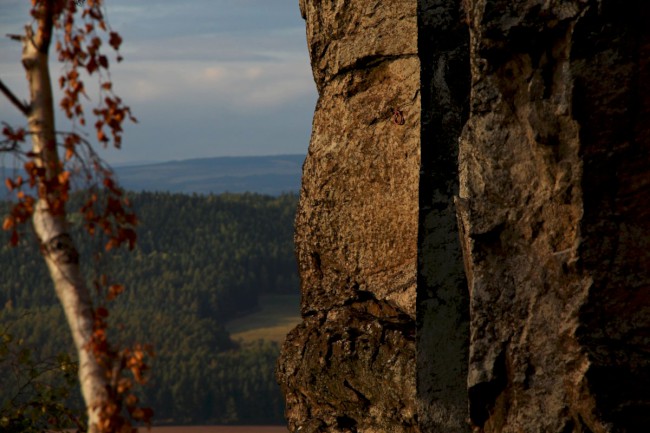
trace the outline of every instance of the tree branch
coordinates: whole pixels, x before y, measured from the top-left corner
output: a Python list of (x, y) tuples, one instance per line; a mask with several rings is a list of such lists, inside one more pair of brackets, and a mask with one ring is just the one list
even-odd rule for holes
[(11, 90), (6, 87), (4, 83), (0, 79), (0, 90), (25, 116), (29, 116), (30, 109), (26, 104), (18, 99), (11, 91)]

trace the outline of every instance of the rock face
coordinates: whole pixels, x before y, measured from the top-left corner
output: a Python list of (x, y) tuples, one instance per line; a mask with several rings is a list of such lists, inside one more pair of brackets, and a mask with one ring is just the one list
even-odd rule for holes
[(609, 0), (453, 0), (300, 0), (318, 95), (309, 152), (305, 163), (295, 239), (301, 279), (303, 322), (286, 338), (277, 375), (286, 397), (288, 425), (293, 432), (470, 432), (514, 432), (566, 433), (645, 432), (650, 424), (650, 42), (650, 4), (638, 1), (622, 4)]
[(287, 418), (292, 431), (424, 432), (443, 429), (448, 432), (468, 431), (466, 385), (468, 318), (468, 299), (452, 197), (458, 191), (457, 140), (466, 117), (470, 81), (468, 53), (469, 34), (461, 16), (461, 5), (452, 1), (347, 1), (327, 2), (303, 0), (300, 7), (307, 24), (307, 35), (315, 81), (319, 92), (309, 152), (303, 170), (301, 198), (296, 223), (296, 246), (302, 284), (304, 322), (288, 336), (280, 362), (279, 378), (287, 399)]
[(310, 432), (341, 431), (387, 432), (417, 432), (416, 374), (415, 355), (418, 216), (418, 181), (420, 169), (420, 123), (419, 61), (417, 55), (417, 21), (415, 1), (342, 1), (326, 2), (307, 0), (299, 3), (307, 24), (307, 36), (314, 76), (319, 94), (309, 152), (303, 168), (303, 180), (295, 234), (296, 248), (301, 279), (303, 323), (288, 336), (280, 362), (279, 378), (287, 399), (287, 419), (292, 431)]
[(460, 144), (460, 195), (458, 205), (471, 299), (471, 328), (468, 383), (471, 422), (483, 432), (646, 432), (650, 421), (650, 212), (649, 104), (650, 4), (643, 2), (585, 1), (500, 1), (468, 0), (466, 4), (471, 25), (472, 110)]

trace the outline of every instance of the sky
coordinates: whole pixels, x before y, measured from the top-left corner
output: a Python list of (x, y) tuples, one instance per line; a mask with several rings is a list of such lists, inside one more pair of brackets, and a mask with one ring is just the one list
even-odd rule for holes
[[(124, 164), (208, 157), (289, 154), (306, 154), (317, 95), (311, 72), (305, 37), (305, 26), (296, 0), (105, 0), (108, 22), (124, 39), (120, 52), (125, 59), (120, 63), (114, 62), (115, 55), (105, 46), (111, 65), (111, 74), (116, 92), (131, 109), (139, 123), (126, 126), (122, 149), (102, 151), (102, 155), (110, 164)], [(28, 99), (28, 90), (20, 60), (21, 44), (6, 38), (5, 34), (21, 34), (29, 21), (29, 0), (0, 0), (0, 79), (22, 99)], [(18, 111), (0, 93), (0, 120), (16, 126), (26, 125)], [(54, 82), (58, 78), (61, 68), (52, 55), (51, 71)], [(97, 99), (93, 91), (87, 91), (92, 101), (85, 103), (89, 114)], [(57, 127), (65, 130), (66, 122), (62, 113), (57, 113)], [(96, 78), (86, 77), (87, 89)], [(95, 137), (89, 128), (89, 137)]]

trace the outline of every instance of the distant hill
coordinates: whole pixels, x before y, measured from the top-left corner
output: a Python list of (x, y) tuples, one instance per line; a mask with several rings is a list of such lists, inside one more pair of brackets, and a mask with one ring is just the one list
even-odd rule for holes
[(159, 163), (117, 167), (115, 169), (120, 183), (125, 189), (138, 192), (143, 191), (158, 191), (178, 193), (197, 193), (201, 194), (229, 192), (233, 193), (250, 192), (273, 195), (278, 195), (284, 192), (296, 192), (300, 190), (301, 170), (305, 155), (276, 155), (271, 156), (237, 157), (223, 157), (192, 159)]

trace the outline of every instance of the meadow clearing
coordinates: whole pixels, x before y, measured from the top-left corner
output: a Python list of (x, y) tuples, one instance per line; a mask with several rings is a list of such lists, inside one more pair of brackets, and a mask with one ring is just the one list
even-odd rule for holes
[(226, 328), (231, 334), (231, 338), (235, 341), (242, 341), (246, 342), (261, 339), (283, 343), (287, 333), (297, 325), (301, 320), (299, 313), (300, 295), (295, 295), (271, 295), (261, 296), (259, 301), (260, 307), (257, 311), (227, 323)]

